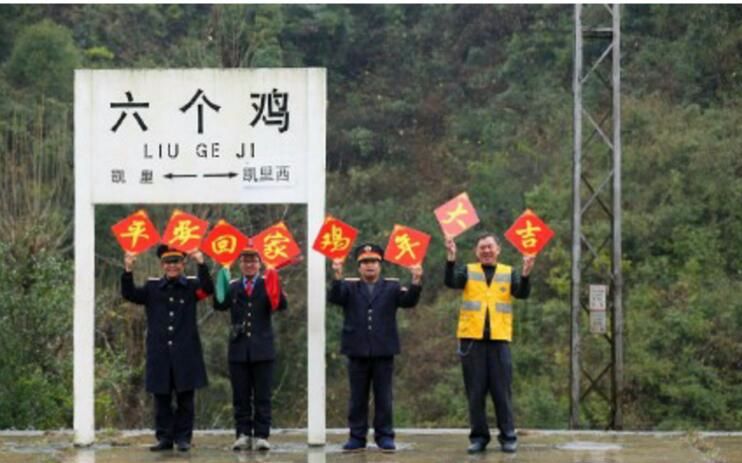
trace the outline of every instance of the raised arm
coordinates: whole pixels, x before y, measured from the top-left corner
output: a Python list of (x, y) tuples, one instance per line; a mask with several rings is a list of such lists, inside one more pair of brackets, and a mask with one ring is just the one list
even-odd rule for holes
[(343, 274), (343, 260), (339, 259), (334, 259), (332, 264), (333, 274), (333, 279), (329, 292), (328, 290), (327, 298), (329, 302), (337, 305), (344, 306), (348, 299), (349, 295), (348, 283), (342, 280)]
[(142, 305), (146, 303), (147, 295), (146, 289), (142, 287), (138, 287), (134, 284), (133, 275), (133, 267), (136, 261), (136, 255), (127, 252), (124, 257), (124, 271), (121, 277), (121, 294), (124, 299), (131, 302)]
[(535, 257), (531, 256), (523, 256), (523, 265), (521, 273), (513, 272), (511, 276), (511, 294), (516, 298), (521, 299), (525, 299), (529, 297), (531, 288), (529, 276), (535, 262)]
[(404, 308), (411, 308), (416, 306), (419, 300), (422, 289), (421, 281), (422, 279), (423, 271), (422, 266), (418, 265), (416, 266), (410, 267), (411, 277), (411, 284), (409, 288), (401, 287), (397, 297), (397, 306)]

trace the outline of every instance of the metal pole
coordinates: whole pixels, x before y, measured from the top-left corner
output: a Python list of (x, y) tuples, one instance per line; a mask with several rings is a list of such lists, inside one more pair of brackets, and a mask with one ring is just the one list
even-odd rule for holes
[(613, 92), (613, 106), (612, 110), (613, 128), (613, 232), (612, 240), (613, 244), (612, 266), (614, 290), (613, 295), (613, 360), (614, 364), (613, 373), (613, 402), (614, 412), (613, 421), (614, 429), (622, 430), (622, 411), (621, 406), (623, 390), (623, 318), (622, 295), (623, 285), (621, 265), (622, 255), (622, 241), (621, 171), (622, 157), (621, 132), (620, 70), (620, 4), (613, 4), (612, 88)]
[(581, 274), (580, 269), (581, 247), (581, 200), (580, 196), (581, 174), (582, 120), (582, 94), (581, 81), (583, 61), (581, 23), (581, 4), (575, 5), (574, 22), (575, 43), (573, 83), (574, 102), (573, 115), (574, 144), (573, 161), (573, 199), (572, 222), (572, 270), (571, 307), (571, 323), (570, 334), (571, 338), (570, 353), (570, 413), (569, 428), (574, 429), (579, 427), (580, 370), (579, 355), (580, 284)]

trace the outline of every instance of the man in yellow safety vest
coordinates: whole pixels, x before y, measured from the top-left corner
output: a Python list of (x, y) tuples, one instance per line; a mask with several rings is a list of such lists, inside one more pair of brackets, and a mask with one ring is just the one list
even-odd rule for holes
[(493, 233), (483, 233), (477, 240), (475, 252), (478, 262), (456, 266), (456, 243), (450, 238), (446, 239), (447, 260), (445, 276), (445, 285), (453, 289), (463, 289), (457, 332), (465, 386), (469, 409), (470, 431), (468, 453), (483, 453), (491, 438), (486, 418), (486, 395), (490, 394), (494, 402), (499, 432), (498, 438), (503, 452), (514, 453), (518, 447), (513, 418), (511, 393), (512, 375), (511, 353), (509, 345), (512, 338), (512, 297), (526, 299), (530, 292), (529, 276), (535, 261), (535, 257), (523, 256), (522, 272), (514, 271), (512, 267), (496, 262), (500, 252), (498, 240)]

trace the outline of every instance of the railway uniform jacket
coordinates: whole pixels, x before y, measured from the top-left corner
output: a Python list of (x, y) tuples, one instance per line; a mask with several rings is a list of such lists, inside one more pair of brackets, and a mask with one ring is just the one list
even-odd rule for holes
[[(216, 310), (230, 311), (232, 330), (229, 343), (228, 362), (253, 362), (274, 360), (276, 356), (272, 323), (272, 312), (262, 275), (257, 277), (251, 294), (248, 298), (246, 291), (243, 278), (232, 280), (225, 300), (221, 303), (214, 301), (214, 306)], [(281, 292), (279, 304), (276, 310), (285, 310), (287, 306), (287, 301), (283, 292)]]
[(408, 288), (404, 287), (395, 279), (387, 279), (381, 278), (375, 283), (373, 293), (369, 294), (366, 283), (357, 278), (347, 278), (343, 280), (333, 280), (328, 295), (329, 302), (343, 307), (344, 317), (341, 344), (341, 353), (350, 357), (382, 357), (400, 354), (400, 344), (396, 319), (398, 307), (411, 308), (417, 304), (422, 290), (422, 286), (413, 284)]
[(146, 391), (156, 394), (170, 394), (170, 373), (172, 369), (175, 390), (179, 392), (192, 390), (206, 386), (208, 382), (197, 324), (197, 302), (201, 295), (213, 294), (213, 284), (207, 265), (199, 264), (197, 277), (182, 276), (174, 281), (166, 278), (150, 278), (142, 288), (134, 284), (132, 272), (123, 272), (121, 279), (121, 289), (122, 297), (131, 302), (145, 306), (147, 324), (146, 347)]

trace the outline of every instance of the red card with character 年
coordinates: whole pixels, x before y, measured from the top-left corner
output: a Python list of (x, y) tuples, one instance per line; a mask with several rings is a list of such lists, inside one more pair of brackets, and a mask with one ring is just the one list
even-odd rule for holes
[(385, 250), (384, 260), (405, 267), (410, 267), (422, 264), (431, 238), (428, 234), (412, 228), (400, 225), (395, 225)]
[(160, 236), (156, 228), (153, 224), (144, 210), (139, 210), (112, 226), (111, 229), (117, 240), (124, 251), (134, 254), (140, 254), (159, 242)]

